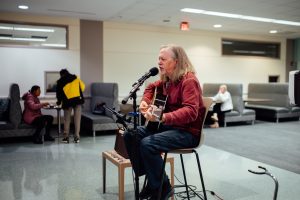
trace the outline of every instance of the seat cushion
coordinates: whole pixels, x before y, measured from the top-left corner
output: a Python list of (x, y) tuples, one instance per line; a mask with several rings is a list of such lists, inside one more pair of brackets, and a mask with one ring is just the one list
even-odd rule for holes
[(18, 127), (20, 129), (35, 129), (37, 128), (33, 126), (25, 123), (23, 122), (21, 122)]
[(291, 110), (292, 113), (297, 112), (295, 113), (300, 112), (300, 107), (292, 107)]
[(241, 114), (237, 111), (233, 110), (230, 112), (225, 113), (226, 118), (227, 117), (234, 116), (238, 116)]
[(245, 107), (253, 109), (259, 109), (270, 110), (274, 111), (278, 113), (288, 113), (289, 111), (289, 109), (285, 107), (268, 106), (266, 105), (255, 105), (249, 104)]
[(113, 123), (115, 122), (113, 118), (107, 116), (101, 115), (96, 115), (92, 113), (88, 112), (82, 112), (82, 116), (83, 116), (91, 120), (93, 124), (100, 124), (109, 123)]
[(255, 110), (251, 109), (244, 109), (243, 111), (243, 115), (255, 115)]

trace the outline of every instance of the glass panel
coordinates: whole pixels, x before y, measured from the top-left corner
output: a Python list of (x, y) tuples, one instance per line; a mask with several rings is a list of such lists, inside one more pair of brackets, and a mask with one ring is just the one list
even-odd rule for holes
[(16, 23), (8, 22), (0, 22), (0, 46), (20, 46), (40, 48), (61, 48), (66, 49), (68, 48), (67, 41), (67, 37), (68, 31), (67, 26), (62, 26), (56, 25), (58, 26), (49, 25)]
[(253, 41), (243, 41), (227, 39), (222, 39), (222, 54), (225, 55), (234, 55), (253, 56), (257, 56), (275, 58), (280, 58), (280, 43), (259, 42)]

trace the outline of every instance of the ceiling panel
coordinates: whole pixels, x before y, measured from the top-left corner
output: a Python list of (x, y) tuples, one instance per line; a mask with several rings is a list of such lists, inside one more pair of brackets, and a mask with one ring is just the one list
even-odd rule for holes
[[(35, 0), (25, 1), (31, 9), (24, 11), (20, 11), (17, 7), (19, 0), (0, 0), (0, 12), (16, 12), (37, 14), (59, 16), (73, 17), (81, 19), (109, 21), (116, 21), (130, 23), (138, 23), (148, 25), (170, 26), (178, 28), (180, 21), (185, 20), (190, 22), (191, 31), (196, 29), (202, 30), (221, 31), (241, 33), (251, 33), (263, 35), (269, 35), (268, 31), (272, 29), (277, 29), (281, 32), (280, 36), (284, 36), (290, 38), (300, 37), (300, 26), (291, 26), (260, 22), (246, 21), (228, 18), (224, 18), (213, 16), (191, 14), (179, 12), (181, 8), (188, 7), (213, 11), (232, 13), (246, 15), (261, 17), (295, 21), (300, 22), (300, 0), (208, 0), (108, 0), (42, 0)], [(216, 23), (223, 23), (223, 28), (217, 30), (211, 26)], [(167, 19), (171, 22), (162, 22)], [(293, 31), (293, 35), (287, 34)]]

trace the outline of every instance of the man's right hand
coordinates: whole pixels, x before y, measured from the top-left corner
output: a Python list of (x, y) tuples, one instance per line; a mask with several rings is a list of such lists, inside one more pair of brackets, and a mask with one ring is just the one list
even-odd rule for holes
[(142, 101), (141, 102), (139, 108), (140, 112), (143, 114), (145, 114), (147, 111), (149, 107), (150, 106), (146, 103), (148, 102)]

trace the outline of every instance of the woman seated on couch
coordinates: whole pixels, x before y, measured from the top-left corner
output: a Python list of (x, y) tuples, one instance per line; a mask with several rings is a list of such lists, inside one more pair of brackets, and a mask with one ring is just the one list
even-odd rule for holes
[(35, 134), (33, 136), (33, 142), (37, 144), (42, 144), (43, 142), (42, 138), (41, 131), (45, 126), (46, 130), (46, 131), (44, 139), (46, 141), (54, 141), (54, 138), (50, 135), (50, 131), (53, 121), (53, 116), (49, 115), (43, 115), (41, 112), (41, 108), (48, 106), (49, 104), (48, 102), (40, 103), (38, 96), (40, 96), (41, 90), (40, 92), (40, 87), (36, 85), (34, 85), (29, 92), (25, 93), (22, 98), (24, 101), (24, 107), (23, 118), (26, 123), (37, 127)]
[(227, 86), (225, 85), (220, 85), (218, 93), (213, 97), (212, 98), (215, 103), (213, 106), (212, 111), (209, 111), (206, 118), (207, 124), (210, 124), (210, 127), (213, 128), (218, 128), (220, 123), (223, 127), (224, 123), (225, 113), (228, 112), (229, 112), (233, 109), (232, 98), (231, 100), (231, 95), (227, 90)]

